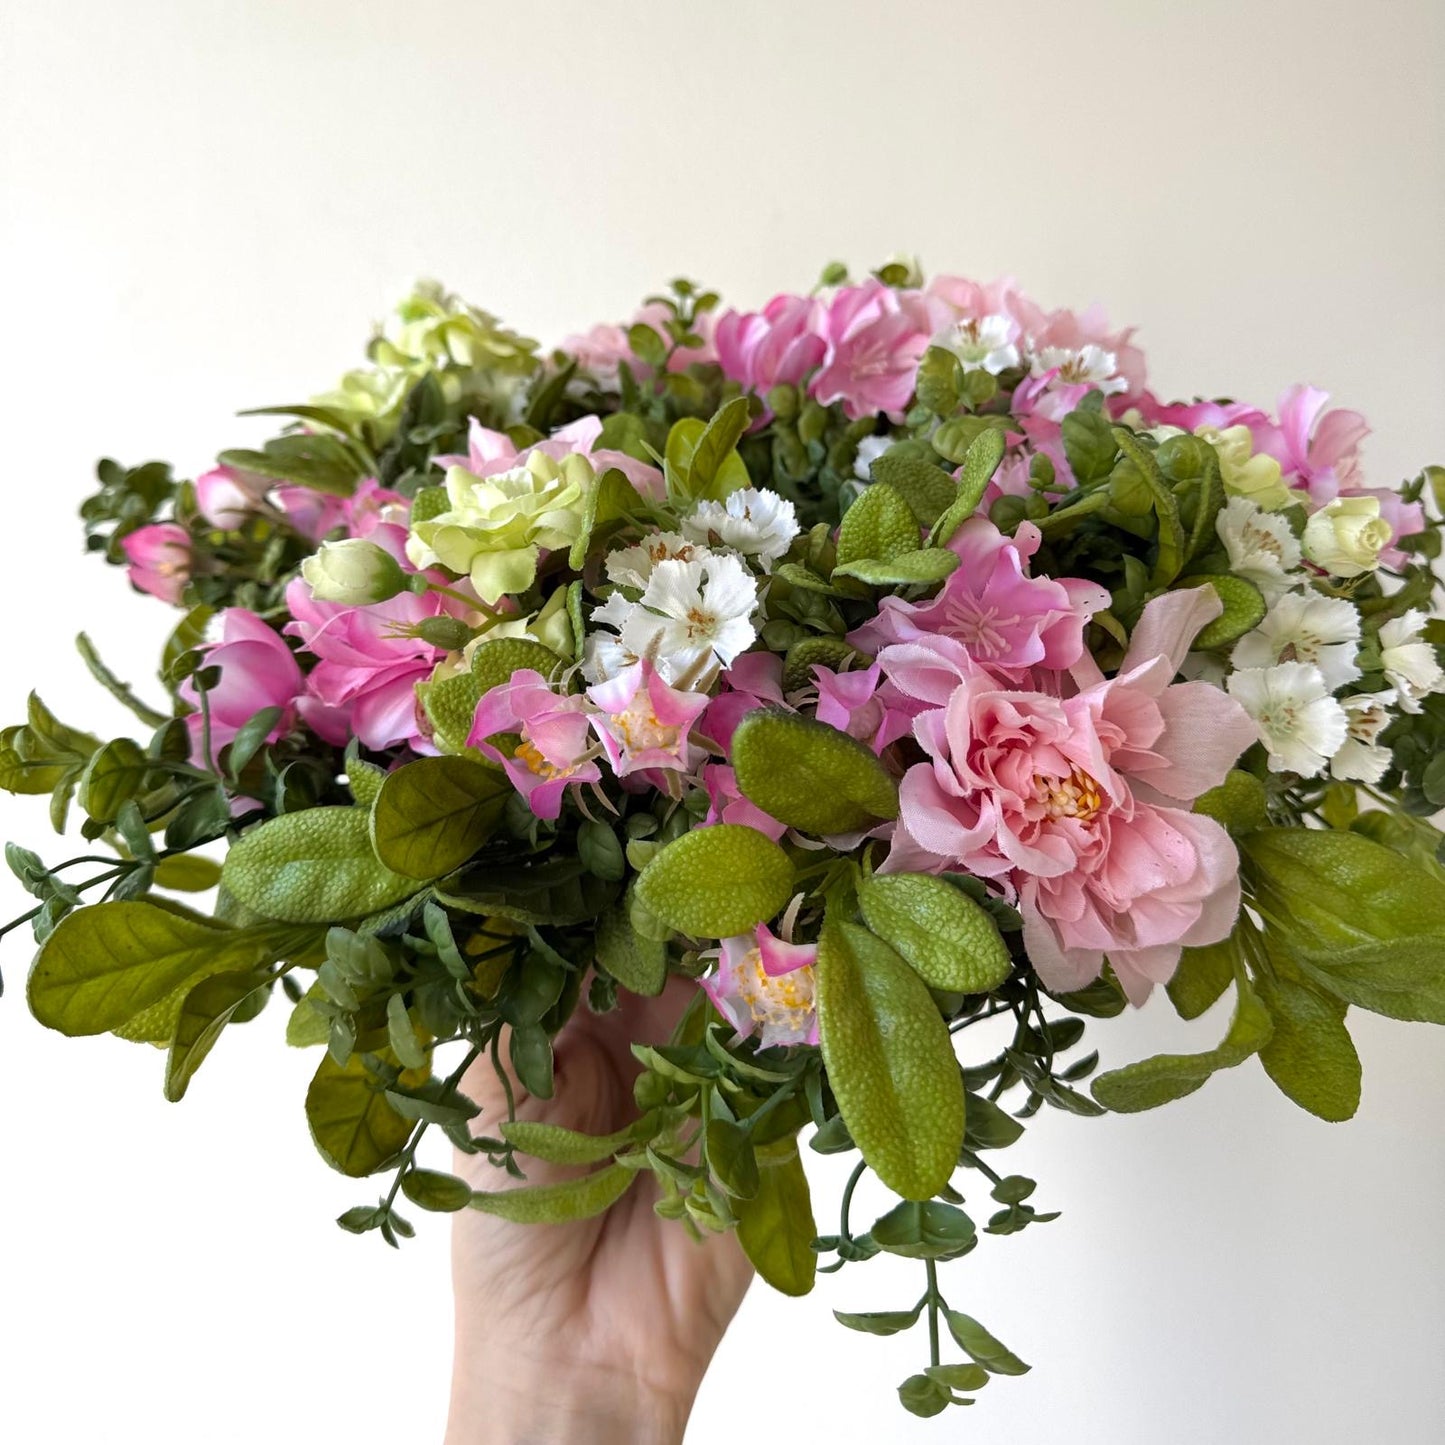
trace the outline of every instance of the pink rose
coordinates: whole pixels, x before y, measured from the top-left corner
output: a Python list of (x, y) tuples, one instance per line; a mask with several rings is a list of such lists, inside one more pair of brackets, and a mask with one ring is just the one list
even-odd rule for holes
[[(192, 757), (207, 767), (255, 714), (268, 707), (281, 708), (281, 716), (267, 735), (267, 741), (276, 741), (296, 723), (296, 699), (305, 686), (301, 670), (285, 640), (257, 614), (242, 608), (229, 608), (220, 614), (221, 640), (205, 649), (205, 666), (220, 668), (220, 681), (207, 692), (211, 754), (209, 761), (202, 757), (203, 720), (199, 711), (187, 715), (186, 723), (192, 737)], [(181, 698), (198, 708), (200, 699), (193, 679), (186, 679), (177, 690)]]
[[(1217, 784), (1256, 735), (1252, 721), (1227, 694), (1205, 682), (1173, 682), (1192, 637), (1221, 610), (1211, 588), (1166, 593), (1147, 604), (1117, 677), (1106, 680), (1087, 655), (1066, 675), (1040, 673), (1043, 689), (1006, 686), (981, 669), (964, 672), (944, 703), (919, 714), (913, 733), (929, 760), (910, 767), (900, 787), (901, 815), (885, 870), (966, 871), (994, 880), (1022, 909), (1025, 945), (1043, 983), (1054, 991), (1078, 990), (1097, 976), (1106, 957), (1135, 1004), (1173, 974), (1182, 947), (1218, 942), (1232, 930), (1240, 902), (1237, 854), (1222, 826), (1188, 810), (1194, 798)], [(878, 658), (886, 675), (894, 664), (891, 648)]]
[(173, 605), (178, 605), (190, 574), (191, 548), (187, 531), (178, 524), (166, 522), (147, 525), (129, 533), (121, 539), (121, 546), (127, 559), (129, 579), (136, 588)]

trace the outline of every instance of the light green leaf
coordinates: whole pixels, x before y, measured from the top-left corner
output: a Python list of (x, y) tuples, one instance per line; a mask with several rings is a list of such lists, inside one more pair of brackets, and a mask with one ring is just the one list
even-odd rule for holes
[(921, 1304), (910, 1311), (888, 1311), (861, 1313), (850, 1313), (834, 1310), (835, 1319), (847, 1328), (879, 1336), (890, 1336), (905, 1331), (918, 1322), (922, 1308)]
[(351, 807), (319, 807), (276, 817), (243, 836), (230, 850), (223, 867), (223, 883), (238, 901), (264, 917), (296, 922), (333, 922), (361, 917), (378, 912), (420, 890), (419, 881), (393, 871), (378, 861), (370, 841), (368, 811)]
[(1183, 949), (1178, 967), (1166, 986), (1170, 998), (1181, 1018), (1191, 1020), (1203, 1015), (1223, 994), (1236, 975), (1237, 945), (1233, 935), (1219, 944)]
[(589, 547), (597, 530), (628, 516), (644, 517), (650, 509), (623, 472), (615, 466), (603, 472), (585, 494), (581, 528), (569, 551), (569, 567), (579, 572), (585, 564)]
[(1361, 1063), (1345, 1024), (1346, 1004), (1283, 976), (1261, 981), (1261, 995), (1273, 1021), (1274, 1033), (1259, 1054), (1266, 1073), (1289, 1099), (1316, 1116), (1334, 1123), (1352, 1118), (1359, 1107), (1361, 1086)]
[(919, 548), (920, 531), (918, 522), (903, 495), (887, 484), (878, 483), (867, 488), (844, 515), (837, 540), (837, 565), (842, 566), (865, 559), (888, 560)]
[(864, 560), (838, 565), (833, 575), (853, 578), (871, 586), (930, 584), (942, 581), (956, 569), (960, 560), (956, 554), (942, 547), (900, 553), (888, 561)]
[(941, 878), (912, 872), (870, 876), (859, 888), (859, 905), (869, 929), (893, 947), (933, 989), (965, 994), (989, 992), (1005, 980), (1013, 968), (1010, 953), (996, 925), (983, 907)]
[(221, 877), (221, 865), (210, 859), (196, 854), (173, 856), (161, 859), (156, 865), (155, 882), (157, 886), (173, 891), (196, 892), (206, 891), (218, 885)]
[(956, 498), (935, 524), (929, 539), (933, 547), (944, 547), (963, 523), (976, 513), (989, 482), (1002, 460), (1006, 450), (1006, 438), (1000, 430), (990, 427), (979, 432), (968, 447), (962, 458), (961, 474)]
[(121, 805), (141, 792), (154, 765), (139, 745), (129, 738), (120, 738), (107, 743), (92, 754), (79, 780), (78, 801), (88, 816), (98, 822), (113, 823)]
[(795, 1146), (790, 1141), (780, 1158), (762, 1159), (757, 1192), (753, 1197), (733, 1201), (738, 1218), (738, 1242), (764, 1281), (785, 1295), (797, 1297), (810, 1293), (815, 1281), (817, 1257), (811, 1246), (816, 1233), (808, 1182)]
[(886, 484), (903, 496), (921, 527), (931, 527), (956, 498), (957, 484), (950, 474), (921, 455), (917, 443), (905, 443), (895, 446), (874, 460), (870, 468), (870, 475), (874, 484)]
[(827, 922), (820, 938), (816, 969), (817, 1004), (822, 1051), (830, 1083), (849, 1131), (869, 1164), (887, 1186), (906, 1199), (927, 1200), (940, 1191), (952, 1175), (965, 1134), (964, 1089), (948, 1030), (924, 982), (890, 946), (855, 924)]
[(1191, 646), (1193, 650), (1208, 650), (1226, 646), (1253, 629), (1263, 620), (1266, 610), (1265, 600), (1259, 589), (1246, 579), (1229, 574), (1212, 574), (1187, 579), (1175, 584), (1180, 589), (1207, 584), (1217, 593), (1223, 605), (1223, 611), (1197, 635)]
[(521, 1153), (547, 1163), (570, 1165), (585, 1165), (607, 1160), (649, 1132), (640, 1122), (606, 1135), (591, 1135), (546, 1122), (517, 1120), (503, 1123), (498, 1127), (502, 1138)]
[(949, 1309), (944, 1312), (950, 1333), (959, 1347), (977, 1363), (993, 1374), (1017, 1376), (1028, 1372), (1031, 1367), (1010, 1351), (976, 1320), (961, 1312)]
[(735, 447), (750, 423), (750, 407), (747, 397), (737, 397), (724, 404), (711, 420), (705, 423), (695, 418), (682, 418), (670, 429), (665, 450), (665, 458), (669, 497), (682, 501), (723, 500), (732, 492), (750, 486), (750, 477)]
[(354, 1055), (344, 1067), (337, 1065), (329, 1053), (323, 1056), (307, 1091), (305, 1109), (313, 1140), (319, 1152), (331, 1167), (353, 1178), (375, 1173), (393, 1161), (409, 1141), (415, 1123), (401, 1116), (392, 1106), (378, 1080), (369, 1073), (359, 1055)]
[(620, 985), (633, 993), (654, 998), (661, 993), (667, 978), (667, 949), (664, 942), (642, 936), (633, 926), (629, 907), (624, 903), (609, 908), (598, 920), (595, 937), (595, 951), (598, 965)]
[(1106, 418), (1097, 410), (1077, 408), (1065, 416), (1061, 425), (1062, 441), (1066, 459), (1078, 485), (1083, 486), (1110, 477), (1119, 449), (1114, 434)]
[(722, 824), (688, 832), (666, 846), (647, 865), (634, 884), (637, 899), (651, 913), (674, 929), (699, 939), (722, 938), (740, 935), (773, 916), (785, 905), (792, 892), (793, 868), (785, 852), (764, 834), (742, 825)]
[(1125, 427), (1113, 427), (1113, 434), (1118, 447), (1139, 471), (1150, 491), (1158, 524), (1157, 551), (1155, 564), (1150, 579), (1150, 587), (1157, 589), (1168, 587), (1178, 575), (1184, 561), (1185, 538), (1177, 501), (1152, 452)]
[(401, 1177), (401, 1189), (408, 1199), (422, 1208), (435, 1212), (455, 1212), (467, 1207), (471, 1202), (473, 1191), (465, 1181), (451, 1174), (416, 1168), (412, 1168)]
[(869, 828), (898, 816), (898, 785), (867, 746), (839, 730), (817, 720), (778, 710), (760, 709), (745, 715), (733, 735), (732, 756), (738, 787), (751, 802), (782, 823), (809, 833), (828, 835)]
[(177, 1102), (183, 1097), (191, 1079), (233, 1017), (269, 987), (266, 976), (252, 972), (219, 974), (203, 980), (188, 992), (181, 1007), (169, 1048), (163, 1092), (168, 1101)]
[(1212, 818), (1226, 828), (1232, 837), (1241, 838), (1268, 825), (1268, 797), (1263, 783), (1252, 774), (1236, 769), (1230, 771), (1221, 785), (1202, 794), (1195, 800), (1194, 811)]
[(637, 1177), (635, 1171), (613, 1164), (579, 1179), (553, 1184), (525, 1187), (496, 1192), (474, 1192), (469, 1206), (492, 1216), (519, 1223), (546, 1224), (566, 1223), (591, 1218), (606, 1211), (622, 1197)]
[(505, 774), (462, 757), (437, 756), (418, 759), (386, 775), (371, 815), (371, 839), (378, 861), (395, 873), (418, 879), (431, 879), (452, 872), (466, 862), (496, 829), (513, 790)]

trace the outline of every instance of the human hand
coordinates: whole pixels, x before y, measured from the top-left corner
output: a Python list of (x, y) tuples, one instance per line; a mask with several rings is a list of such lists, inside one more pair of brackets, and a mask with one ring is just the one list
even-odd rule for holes
[[(573, 1445), (677, 1445), (703, 1374), (751, 1279), (752, 1269), (731, 1233), (695, 1242), (684, 1230), (654, 1214), (655, 1186), (645, 1174), (613, 1208), (597, 1218), (564, 1225), (519, 1225), (466, 1209), (454, 1221), (453, 1259), (456, 1323), (452, 1395), (446, 1445), (515, 1445), (566, 1441)], [(555, 1097), (540, 1101), (515, 1084), (518, 1117), (600, 1134), (618, 1130), (636, 1117), (632, 1088), (638, 1069), (629, 1049), (633, 1041), (665, 1042), (689, 998), (690, 985), (677, 979), (658, 1000), (625, 995), (620, 1011), (599, 1017), (580, 1010), (557, 1040)], [(505, 1114), (505, 1096), (489, 1060), (482, 1059), (468, 1073), (462, 1088), (481, 1108), (484, 1123)], [(476, 1189), (495, 1190), (507, 1181), (482, 1155), (458, 1155), (456, 1169)], [(528, 1184), (552, 1183), (573, 1171), (528, 1160)]]

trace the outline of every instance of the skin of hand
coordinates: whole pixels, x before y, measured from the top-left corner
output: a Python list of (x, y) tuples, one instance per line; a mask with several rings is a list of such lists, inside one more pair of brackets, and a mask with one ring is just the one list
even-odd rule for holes
[[(456, 1321), (452, 1398), (445, 1445), (541, 1445), (564, 1441), (574, 1445), (678, 1445), (697, 1387), (751, 1280), (752, 1269), (731, 1233), (696, 1242), (680, 1224), (656, 1216), (654, 1181), (644, 1174), (621, 1200), (600, 1217), (567, 1225), (519, 1225), (466, 1209), (455, 1215), (452, 1250)], [(619, 1010), (599, 1017), (581, 1008), (556, 1041), (554, 1099), (537, 1100), (516, 1084), (517, 1116), (602, 1135), (634, 1120), (632, 1042), (666, 1042), (695, 986), (676, 979), (657, 1000), (625, 995)], [(488, 1059), (482, 1058), (468, 1072), (462, 1090), (482, 1108), (477, 1127), (488, 1133), (505, 1114), (505, 1094)], [(510, 1178), (481, 1156), (457, 1154), (455, 1169), (477, 1190), (508, 1188)], [(529, 1185), (554, 1182), (582, 1171), (522, 1158)]]

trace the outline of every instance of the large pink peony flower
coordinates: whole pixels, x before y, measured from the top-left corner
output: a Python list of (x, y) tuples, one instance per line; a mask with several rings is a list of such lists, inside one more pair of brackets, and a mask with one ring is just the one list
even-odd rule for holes
[[(382, 749), (404, 743), (423, 753), (434, 750), (418, 728), (415, 683), (426, 680), (445, 652), (414, 635), (417, 623), (443, 614), (475, 622), (478, 616), (461, 600), (430, 591), (420, 595), (407, 591), (383, 603), (357, 607), (317, 601), (304, 579), (296, 578), (287, 587), (286, 602), (293, 619), (284, 630), (320, 659), (306, 679), (306, 694), (297, 705), (304, 720), (321, 738), (340, 746), (353, 734), (368, 748)], [(405, 530), (390, 523), (378, 523), (369, 532), (370, 539), (385, 547), (410, 572), (404, 553)], [(465, 590), (466, 583), (449, 583), (454, 590)]]
[(129, 580), (138, 589), (173, 605), (178, 605), (190, 574), (191, 552), (189, 535), (179, 523), (163, 522), (140, 527), (122, 538), (121, 545), (127, 559)]
[(1028, 576), (1028, 563), (1043, 540), (1038, 527), (1022, 522), (1013, 538), (1008, 538), (987, 518), (976, 516), (964, 523), (947, 545), (962, 559), (935, 598), (916, 604), (894, 596), (883, 598), (878, 615), (850, 634), (849, 642), (871, 652), (888, 644), (923, 638), (947, 637), (961, 643), (970, 658), (995, 672), (1017, 677), (1038, 666), (1059, 671), (1072, 667), (1084, 653), (1083, 629), (1091, 614), (1109, 606), (1109, 592), (1099, 585), (1078, 579), (1054, 579)]
[[(982, 669), (953, 667), (957, 680), (943, 702), (916, 717), (913, 734), (929, 759), (910, 768), (902, 781), (900, 819), (885, 870), (965, 870), (997, 882), (1022, 910), (1028, 952), (1045, 986), (1061, 992), (1080, 988), (1097, 976), (1106, 957), (1135, 1004), (1173, 974), (1182, 947), (1218, 942), (1231, 931), (1240, 902), (1237, 853), (1223, 827), (1187, 807), (1201, 793), (1218, 784), (1256, 734), (1252, 722), (1232, 698), (1206, 682), (1173, 682), (1190, 641), (1221, 609), (1215, 592), (1201, 588), (1164, 594), (1146, 606), (1118, 676), (1106, 680), (1087, 655), (1067, 675), (1041, 673), (1034, 689), (1009, 687)], [(926, 674), (925, 643), (885, 649), (878, 659), (886, 675), (918, 697), (943, 695), (949, 667)]]
[(856, 418), (881, 411), (899, 420), (913, 395), (918, 364), (934, 331), (934, 317), (928, 299), (919, 291), (900, 291), (872, 278), (861, 285), (840, 287), (828, 306), (825, 327), (829, 345), (828, 359), (812, 385), (817, 400), (826, 405), (842, 400), (847, 417)]
[[(242, 608), (229, 608), (220, 614), (221, 640), (206, 649), (205, 666), (220, 668), (219, 682), (208, 691), (210, 762), (233, 740), (241, 727), (268, 706), (281, 708), (281, 715), (266, 738), (273, 742), (295, 725), (297, 699), (305, 687), (301, 669), (285, 640), (257, 614)], [(207, 766), (203, 745), (204, 721), (199, 710), (187, 716), (186, 723), (191, 735), (193, 758)], [(180, 697), (198, 709), (200, 699), (193, 680), (187, 678), (177, 690)]]

